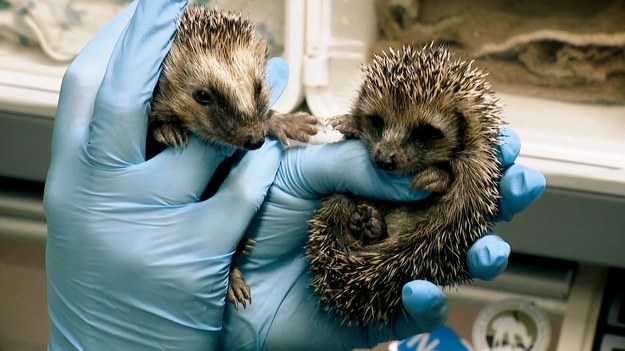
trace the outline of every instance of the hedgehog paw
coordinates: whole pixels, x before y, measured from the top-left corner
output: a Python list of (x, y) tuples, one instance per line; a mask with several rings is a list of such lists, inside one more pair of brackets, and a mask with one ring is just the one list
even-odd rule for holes
[(280, 140), (285, 145), (290, 145), (289, 140), (294, 140), (306, 143), (310, 140), (311, 137), (319, 132), (324, 124), (322, 119), (313, 115), (304, 112), (288, 113), (284, 114), (273, 111), (270, 111), (270, 115), (267, 124), (267, 134)]
[(375, 207), (367, 205), (359, 205), (356, 211), (352, 213), (349, 224), (349, 228), (356, 239), (367, 245), (376, 243), (381, 241), (388, 236), (386, 224), (382, 215)]
[(229, 280), (227, 295), (228, 299), (233, 305), (235, 310), (238, 311), (238, 304), (240, 303), (243, 307), (244, 310), (249, 302), (250, 306), (252, 302), (251, 296), (251, 292), (250, 288), (246, 282), (243, 275), (241, 271), (236, 265), (232, 264), (230, 269)]
[(419, 189), (432, 192), (437, 193), (443, 192), (447, 190), (451, 184), (451, 177), (449, 173), (439, 168), (434, 167), (430, 167), (419, 173), (415, 176), (411, 182), (410, 187), (413, 189)]
[(351, 139), (358, 138), (357, 130), (353, 116), (348, 114), (334, 116), (329, 119), (329, 123), (334, 129), (339, 131), (344, 135), (346, 139)]
[(252, 252), (255, 247), (256, 243), (256, 241), (252, 239), (248, 239), (244, 237), (239, 243), (236, 249), (235, 254), (239, 254), (248, 255)]
[(153, 136), (156, 141), (163, 144), (168, 145), (172, 145), (177, 148), (184, 148), (188, 143), (189, 136), (187, 132), (180, 126), (176, 124), (170, 123), (163, 123), (153, 129)]

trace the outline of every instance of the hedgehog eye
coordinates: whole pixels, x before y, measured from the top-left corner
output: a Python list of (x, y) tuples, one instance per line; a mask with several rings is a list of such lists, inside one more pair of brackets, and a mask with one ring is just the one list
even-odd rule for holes
[(443, 132), (439, 129), (429, 125), (423, 126), (418, 126), (414, 128), (411, 133), (411, 139), (421, 142), (431, 142), (445, 138)]
[(196, 91), (193, 94), (194, 99), (200, 104), (205, 105), (209, 105), (215, 102), (215, 97), (213, 93), (208, 89), (200, 89)]
[(373, 115), (368, 115), (367, 118), (368, 119), (373, 130), (381, 132), (383, 130), (384, 126), (384, 120), (381, 116), (376, 114), (371, 114)]

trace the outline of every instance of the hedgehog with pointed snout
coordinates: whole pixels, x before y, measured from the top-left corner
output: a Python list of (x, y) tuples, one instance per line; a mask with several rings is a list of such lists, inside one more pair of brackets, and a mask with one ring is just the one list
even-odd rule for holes
[(470, 281), (466, 255), (469, 247), (491, 227), (499, 198), (498, 186), (502, 171), (496, 148), (500, 137), (501, 109), (485, 74), (470, 63), (456, 58), (446, 48), (432, 44), (422, 48), (416, 48), (408, 45), (376, 55), (363, 69), (363, 82), (349, 114), (333, 118), (330, 123), (346, 135), (359, 138), (367, 149), (371, 159), (379, 168), (398, 174), (414, 176), (409, 187), (431, 191), (432, 195), (425, 201), (404, 203), (386, 202), (359, 197), (349, 194), (334, 194), (327, 197), (310, 222), (310, 234), (306, 248), (313, 277), (311, 285), (319, 297), (323, 309), (336, 314), (344, 323), (361, 326), (376, 323), (390, 323), (404, 312), (401, 297), (404, 284), (415, 279), (424, 279), (441, 286), (452, 286)]
[[(268, 46), (266, 40), (257, 33), (254, 24), (239, 14), (223, 10), (211, 9), (199, 5), (187, 7), (177, 26), (177, 30), (170, 50), (163, 63), (163, 69), (153, 94), (146, 151), (148, 159), (169, 145), (184, 149), (192, 133), (207, 142), (234, 147), (240, 150), (251, 150), (260, 148), (265, 141), (265, 136), (276, 138), (288, 145), (290, 139), (305, 142), (319, 130), (318, 118), (304, 113), (282, 114), (269, 109), (270, 93), (266, 78), (268, 58)], [(245, 281), (242, 273), (233, 260), (229, 276), (228, 299), (237, 307), (240, 302), (246, 308), (246, 301), (251, 302), (251, 291)], [(232, 162), (230, 158), (218, 168), (205, 195), (215, 191), (227, 173)], [(249, 252), (254, 246), (255, 242), (243, 238), (236, 250), (235, 257)]]

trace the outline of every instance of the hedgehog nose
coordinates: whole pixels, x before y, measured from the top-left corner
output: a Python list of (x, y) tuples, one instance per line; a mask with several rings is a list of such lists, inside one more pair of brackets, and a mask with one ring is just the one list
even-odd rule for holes
[(375, 163), (382, 169), (386, 171), (391, 171), (397, 168), (397, 157), (395, 157), (395, 153), (391, 152), (393, 153), (383, 154), (382, 154), (377, 157), (376, 158)]
[(244, 147), (249, 150), (254, 150), (259, 148), (264, 144), (265, 138), (263, 133), (256, 133), (248, 136), (244, 143)]
[(397, 161), (396, 157), (394, 153), (388, 153), (390, 154), (379, 155), (381, 156), (377, 158), (376, 163), (380, 169), (384, 170), (391, 171), (395, 170), (397, 165)]

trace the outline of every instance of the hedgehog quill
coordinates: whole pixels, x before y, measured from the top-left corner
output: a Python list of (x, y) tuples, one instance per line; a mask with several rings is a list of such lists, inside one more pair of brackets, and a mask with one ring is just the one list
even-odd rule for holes
[[(282, 114), (275, 111), (269, 111), (270, 93), (266, 80), (268, 53), (268, 44), (256, 31), (253, 23), (231, 12), (189, 5), (177, 25), (177, 31), (171, 48), (163, 63), (163, 69), (154, 92), (150, 117), (146, 155), (150, 158), (168, 145), (183, 149), (187, 144), (191, 133), (208, 142), (235, 147), (241, 150), (259, 149), (265, 141), (265, 136), (276, 138), (288, 145), (290, 139), (305, 142), (319, 130), (318, 119), (305, 113)], [(246, 308), (246, 301), (251, 302), (251, 292), (239, 268), (233, 263), (230, 271), (228, 291), (228, 299), (237, 307), (239, 302)], [(254, 248), (254, 241), (243, 238), (234, 255), (246, 254)]]
[(363, 69), (363, 82), (349, 114), (333, 118), (329, 123), (347, 136), (359, 138), (367, 148), (370, 158), (379, 168), (402, 175), (414, 175), (409, 187), (433, 192), (428, 200), (412, 203), (396, 203), (376, 201), (347, 194), (334, 194), (327, 197), (310, 222), (310, 233), (306, 249), (313, 278), (311, 282), (324, 310), (335, 313), (345, 324), (361, 326), (377, 323), (391, 323), (395, 317), (404, 313), (401, 297), (404, 283), (417, 279), (425, 279), (442, 286), (451, 286), (470, 281), (466, 258), (467, 249), (490, 228), (497, 209), (501, 168), (496, 149), (500, 137), (501, 109), (485, 74), (468, 62), (455, 58), (446, 48), (432, 44), (421, 49), (406, 45), (375, 56)]

